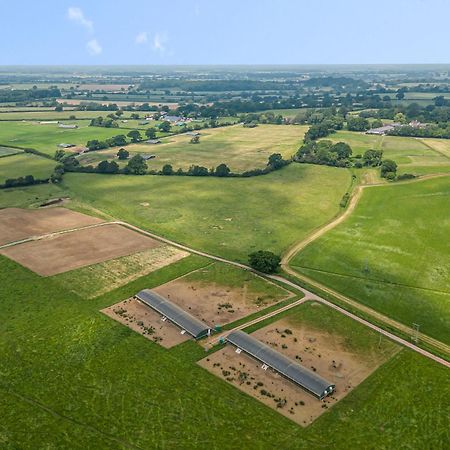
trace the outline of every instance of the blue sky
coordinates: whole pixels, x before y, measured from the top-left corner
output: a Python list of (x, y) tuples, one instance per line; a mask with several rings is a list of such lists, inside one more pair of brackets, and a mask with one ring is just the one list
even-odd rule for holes
[(0, 41), (0, 64), (196, 64), (307, 64), (384, 63), (450, 63), (450, 28), (447, 21), (450, 16), (450, 1), (446, 0), (253, 0), (171, 0), (87, 1), (45, 0), (24, 2), (7, 0), (0, 0), (1, 12)]

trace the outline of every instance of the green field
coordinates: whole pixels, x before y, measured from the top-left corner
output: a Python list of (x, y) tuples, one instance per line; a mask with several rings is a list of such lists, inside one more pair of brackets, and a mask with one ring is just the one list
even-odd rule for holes
[[(64, 289), (51, 279), (40, 277), (0, 256), (0, 293), (3, 316), (0, 331), (0, 410), (2, 421), (0, 440), (2, 447), (27, 449), (80, 447), (117, 449), (130, 448), (294, 448), (298, 449), (327, 447), (331, 441), (335, 449), (362, 448), (398, 448), (400, 439), (404, 448), (444, 448), (448, 438), (448, 374), (446, 369), (424, 358), (405, 350), (391, 359), (356, 389), (307, 428), (302, 428), (217, 378), (195, 363), (206, 356), (204, 349), (191, 341), (167, 350), (101, 314), (100, 309), (126, 298), (140, 289), (158, 285), (208, 263), (203, 258), (191, 257), (97, 299), (87, 300)], [(369, 333), (359, 327), (361, 333)]]
[(114, 217), (122, 219), (146, 229), (156, 232), (193, 247), (234, 259), (246, 261), (249, 252), (264, 249), (281, 252), (294, 242), (304, 237), (315, 228), (330, 220), (339, 210), (339, 203), (350, 182), (349, 170), (320, 166), (293, 164), (283, 169), (264, 176), (248, 178), (181, 177), (145, 176), (117, 176), (74, 174), (66, 174), (64, 181), (67, 195), (76, 197), (81, 201)]
[(57, 124), (42, 124), (30, 122), (0, 122), (0, 145), (5, 146), (11, 145), (36, 149), (49, 155), (53, 156), (57, 148), (57, 145), (61, 143), (67, 143), (84, 146), (88, 140), (95, 139), (102, 140), (120, 134), (127, 134), (130, 130), (123, 130), (119, 128), (111, 128), (89, 127), (89, 121), (73, 121), (79, 125), (79, 129), (60, 129)]
[(0, 145), (0, 158), (7, 156), (13, 155), (19, 153), (21, 153), (21, 150), (9, 147), (1, 147)]
[[(202, 165), (208, 168), (217, 166), (222, 163), (226, 163), (232, 171), (239, 172), (255, 168), (262, 168), (266, 166), (268, 157), (273, 153), (280, 153), (286, 158), (291, 157), (300, 145), (307, 127), (301, 126), (261, 125), (255, 128), (247, 128), (238, 125), (229, 127), (201, 130), (200, 142), (196, 144), (190, 144), (191, 136), (183, 135), (172, 136), (164, 139), (161, 144), (154, 145), (142, 144), (133, 144), (126, 148), (132, 155), (138, 153), (157, 155), (155, 159), (148, 162), (149, 169), (159, 170), (166, 164), (171, 164), (174, 169), (181, 168), (185, 170), (192, 165)], [(83, 164), (95, 164), (104, 159), (111, 159), (118, 153), (116, 149), (101, 151), (91, 152), (79, 158)]]
[[(74, 116), (78, 119), (92, 119), (101, 116), (105, 117), (113, 111), (82, 111), (70, 110), (58, 111), (36, 108), (36, 111), (29, 111), (29, 107), (27, 111), (4, 111), (0, 108), (0, 121), (19, 121), (23, 120), (30, 121), (37, 120), (35, 121), (46, 120), (66, 120), (73, 116)], [(131, 113), (127, 112), (123, 115), (128, 118)]]
[(344, 131), (339, 131), (326, 138), (334, 143), (339, 142), (346, 142), (352, 147), (353, 155), (363, 154), (366, 150), (373, 149), (383, 150), (383, 157), (386, 159), (393, 159), (399, 166), (398, 173), (412, 173), (416, 175), (435, 173), (445, 173), (450, 172), (450, 148), (448, 140), (442, 139), (422, 139), (410, 137), (384, 136), (377, 136), (354, 132)]
[(447, 177), (400, 185), (376, 187), (366, 189), (356, 209), (348, 219), (307, 247), (295, 257), (291, 264), (307, 275), (409, 326), (418, 322), (421, 331), (446, 343), (450, 343), (450, 290), (449, 286), (450, 260), (449, 232), (450, 222), (448, 211), (450, 196), (450, 183)]
[(0, 159), (0, 184), (4, 183), (6, 179), (22, 177), (28, 175), (32, 175), (37, 179), (49, 178), (56, 164), (56, 162), (49, 159), (31, 154), (21, 153), (1, 158)]

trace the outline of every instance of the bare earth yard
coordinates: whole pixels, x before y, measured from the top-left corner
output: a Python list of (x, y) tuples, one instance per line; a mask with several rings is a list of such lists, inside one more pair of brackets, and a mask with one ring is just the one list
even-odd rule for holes
[(180, 328), (168, 321), (163, 321), (162, 316), (155, 311), (133, 298), (131, 298), (104, 309), (101, 312), (145, 337), (150, 340), (159, 344), (166, 348), (170, 348), (183, 342), (191, 338), (187, 333), (182, 334)]
[(336, 391), (322, 402), (290, 381), (270, 369), (262, 370), (260, 362), (242, 352), (237, 354), (234, 347), (229, 345), (200, 361), (200, 365), (295, 422), (303, 426), (307, 426), (357, 386), (380, 365), (392, 356), (396, 349), (389, 347), (384, 350), (374, 351), (366, 355), (349, 351), (342, 337), (333, 333), (333, 330), (320, 330), (296, 323), (284, 318), (254, 332), (253, 336), (300, 363), (307, 368), (314, 371), (327, 380), (336, 384)]

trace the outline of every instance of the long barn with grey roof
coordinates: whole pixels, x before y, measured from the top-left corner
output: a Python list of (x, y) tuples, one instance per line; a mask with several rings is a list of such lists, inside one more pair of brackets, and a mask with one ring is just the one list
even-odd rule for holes
[(211, 328), (203, 322), (193, 316), (185, 311), (177, 305), (165, 298), (148, 289), (146, 289), (139, 292), (135, 297), (144, 304), (156, 311), (173, 323), (184, 330), (196, 339), (209, 335), (211, 332)]
[(295, 383), (316, 397), (322, 399), (333, 392), (335, 389), (335, 385), (330, 383), (313, 372), (292, 360), (286, 356), (244, 332), (239, 330), (231, 332), (225, 340), (270, 367)]

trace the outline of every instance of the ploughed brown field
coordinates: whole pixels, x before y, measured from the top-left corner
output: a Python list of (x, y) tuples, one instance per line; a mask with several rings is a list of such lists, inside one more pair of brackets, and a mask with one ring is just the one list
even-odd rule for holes
[(32, 241), (1, 249), (0, 253), (10, 258), (40, 275), (49, 276), (131, 254), (160, 246), (160, 242), (116, 224), (106, 224), (101, 226), (66, 233), (47, 237), (40, 240)]
[(103, 222), (103, 220), (64, 208), (57, 207), (34, 210), (15, 208), (0, 209), (0, 245), (24, 239), (31, 237), (59, 231), (91, 225)]

